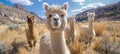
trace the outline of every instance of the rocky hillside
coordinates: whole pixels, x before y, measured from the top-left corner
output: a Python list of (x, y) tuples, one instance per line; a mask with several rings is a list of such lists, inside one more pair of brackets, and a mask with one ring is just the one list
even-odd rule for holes
[(31, 15), (31, 14), (36, 16), (37, 20), (35, 21), (40, 22), (41, 22), (42, 19), (35, 14), (35, 13), (27, 11), (24, 7), (24, 6), (17, 4), (13, 5), (12, 7), (2, 4), (0, 4), (0, 21), (10, 21), (22, 23), (20, 22), (26, 22), (26, 17), (27, 15)]
[(100, 21), (112, 21), (110, 20), (118, 21), (119, 20), (120, 22), (120, 2), (118, 2), (118, 3), (106, 5), (107, 6), (100, 7), (93, 9), (88, 10), (78, 14), (76, 16), (77, 21), (80, 21), (87, 20), (87, 12), (90, 11), (95, 11), (96, 15), (95, 20)]

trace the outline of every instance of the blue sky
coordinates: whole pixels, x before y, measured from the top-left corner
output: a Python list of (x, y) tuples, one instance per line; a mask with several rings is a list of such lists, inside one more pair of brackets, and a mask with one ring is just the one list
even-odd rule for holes
[(2, 3), (6, 5), (11, 6), (15, 3), (18, 3), (24, 5), (27, 10), (34, 12), (39, 16), (43, 18), (45, 18), (45, 10), (43, 8), (43, 3), (46, 2), (50, 5), (56, 4), (58, 5), (62, 5), (65, 3), (63, 2), (68, 2), (69, 6), (68, 11), (68, 16), (74, 15), (80, 12), (82, 12), (89, 9), (94, 8), (96, 8), (100, 6), (104, 6), (108, 4), (117, 3), (119, 1), (120, 1), (120, 0), (4, 0), (0, 0), (0, 3)]

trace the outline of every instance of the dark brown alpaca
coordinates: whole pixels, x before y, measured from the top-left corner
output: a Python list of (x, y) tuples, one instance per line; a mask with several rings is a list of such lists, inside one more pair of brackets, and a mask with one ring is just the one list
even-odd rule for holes
[(38, 33), (36, 29), (34, 27), (34, 18), (36, 17), (32, 16), (27, 16), (28, 29), (27, 27), (26, 32), (27, 41), (29, 45), (30, 49), (31, 48), (36, 45)]

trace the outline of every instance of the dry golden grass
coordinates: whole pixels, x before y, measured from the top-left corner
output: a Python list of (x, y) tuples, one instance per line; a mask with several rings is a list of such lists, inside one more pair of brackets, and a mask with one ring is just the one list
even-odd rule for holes
[(77, 40), (76, 39), (74, 43), (70, 43), (68, 46), (70, 50), (71, 54), (84, 54), (81, 52), (83, 52), (85, 48), (84, 49), (84, 44), (80, 42), (79, 43), (79, 38), (76, 38)]
[[(95, 37), (92, 41), (92, 43), (89, 48), (85, 49), (84, 46), (86, 45), (80, 42), (78, 41), (80, 40), (76, 40), (75, 43), (72, 43), (68, 45), (70, 50), (72, 54), (105, 54), (106, 51), (103, 49), (107, 49), (105, 45), (106, 43), (109, 44), (116, 42), (114, 43), (120, 43), (120, 27), (119, 29), (120, 25), (120, 22), (116, 23), (117, 22), (95, 22), (95, 29), (96, 33), (100, 36)], [(3, 42), (4, 42), (8, 45), (10, 45), (14, 47), (13, 51), (12, 49), (13, 53), (12, 54), (18, 53), (21, 54), (27, 54), (31, 53), (34, 54), (38, 54), (34, 52), (39, 52), (39, 39), (38, 37), (38, 42), (36, 47), (35, 50), (34, 48), (32, 52), (28, 51), (28, 47), (26, 46), (28, 46), (26, 40), (25, 31), (24, 31), (26, 27), (27, 29), (27, 24), (20, 24), (20, 28), (16, 30), (11, 30), (7, 29), (7, 30), (1, 33), (0, 34), (0, 41)], [(45, 33), (45, 32), (49, 30), (46, 29), (46, 27), (44, 23), (42, 24), (36, 24), (35, 26), (37, 29), (39, 33), (39, 37)], [(77, 37), (78, 35), (77, 39), (81, 38), (79, 37), (80, 35), (80, 25), (85, 23), (77, 23), (76, 25), (77, 33)], [(4, 28), (4, 26), (3, 24), (1, 28), (3, 29), (6, 27), (7, 28), (6, 24)], [(110, 52), (112, 51), (107, 50)], [(1, 32), (1, 29), (0, 30)]]
[(27, 50), (24, 48), (19, 48), (19, 54), (29, 54)]
[(99, 36), (101, 35), (103, 31), (105, 31), (107, 27), (105, 23), (101, 22), (100, 24), (100, 22), (96, 22), (95, 24), (94, 22), (94, 28), (96, 32), (96, 35)]
[[(9, 45), (13, 46), (14, 49), (10, 51), (13, 51), (14, 54), (18, 53), (23, 54), (27, 54), (28, 53), (29, 54), (28, 47), (26, 46), (28, 46), (25, 34), (25, 29), (27, 28), (27, 24), (22, 24), (19, 26), (21, 27), (16, 30), (11, 30), (7, 29), (7, 31), (1, 34), (0, 35), (0, 41), (4, 42)], [(39, 51), (39, 43), (38, 45), (40, 37), (43, 33), (47, 31), (45, 24), (36, 24), (35, 26), (37, 29), (39, 33), (38, 41), (36, 42), (38, 42), (36, 48), (37, 48), (36, 51), (33, 51), (32, 54), (35, 54), (33, 53)], [(4, 27), (3, 26), (3, 28), (4, 28)], [(34, 48), (34, 50), (35, 50), (35, 49)], [(16, 51), (16, 52), (15, 53), (15, 51)]]
[(74, 42), (76, 43), (71, 43), (69, 46), (69, 47), (71, 54), (82, 54), (82, 51), (84, 51), (84, 47), (82, 43), (78, 42)]
[[(89, 48), (88, 48), (83, 51), (81, 51), (83, 48), (85, 44), (81, 45), (83, 43), (81, 43), (77, 41), (75, 42), (77, 43), (72, 44), (69, 46), (72, 53), (73, 54), (105, 54), (107, 50), (110, 54), (112, 52), (114, 51), (109, 51), (108, 49), (110, 48), (107, 46), (113, 46), (111, 43), (115, 43), (119, 44), (120, 42), (120, 38), (119, 34), (120, 36), (120, 31), (119, 26), (120, 28), (120, 21), (119, 23), (111, 22), (112, 23), (106, 22), (95, 22), (95, 26), (94, 24), (96, 33), (98, 36), (97, 36), (93, 39), (91, 44)], [(84, 24), (88, 24), (86, 23), (78, 23), (76, 27), (78, 28), (77, 33), (78, 34), (80, 34), (80, 32), (78, 27), (80, 27), (80, 25)], [(80, 40), (81, 38), (84, 39), (84, 38), (85, 37), (79, 36)], [(114, 50), (115, 54), (116, 52)], [(118, 50), (120, 49), (119, 47)], [(112, 47), (114, 48), (116, 47)], [(120, 53), (119, 51), (118, 53)]]

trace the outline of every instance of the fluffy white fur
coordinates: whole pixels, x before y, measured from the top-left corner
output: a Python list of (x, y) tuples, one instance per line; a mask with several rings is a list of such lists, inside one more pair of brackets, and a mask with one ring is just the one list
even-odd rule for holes
[[(89, 44), (90, 43), (92, 38), (95, 36), (96, 36), (94, 28), (94, 21), (95, 13), (93, 12), (87, 12), (88, 20), (89, 25), (81, 25), (80, 36), (81, 34), (81, 36), (85, 42), (85, 43)], [(85, 38), (83, 38), (83, 37), (84, 37)], [(81, 40), (82, 40), (82, 39), (81, 38)]]
[[(41, 37), (40, 42), (41, 42), (40, 45), (40, 54), (70, 54), (70, 52), (66, 44), (65, 36), (64, 35), (64, 31), (66, 27), (67, 23), (67, 18), (66, 17), (67, 13), (68, 3), (65, 3), (62, 7), (54, 5), (53, 6), (49, 6), (46, 2), (44, 5), (44, 7), (46, 11), (47, 23), (46, 21), (47, 25), (45, 26), (47, 26), (50, 32), (50, 33)], [(48, 38), (49, 37), (51, 38)]]

